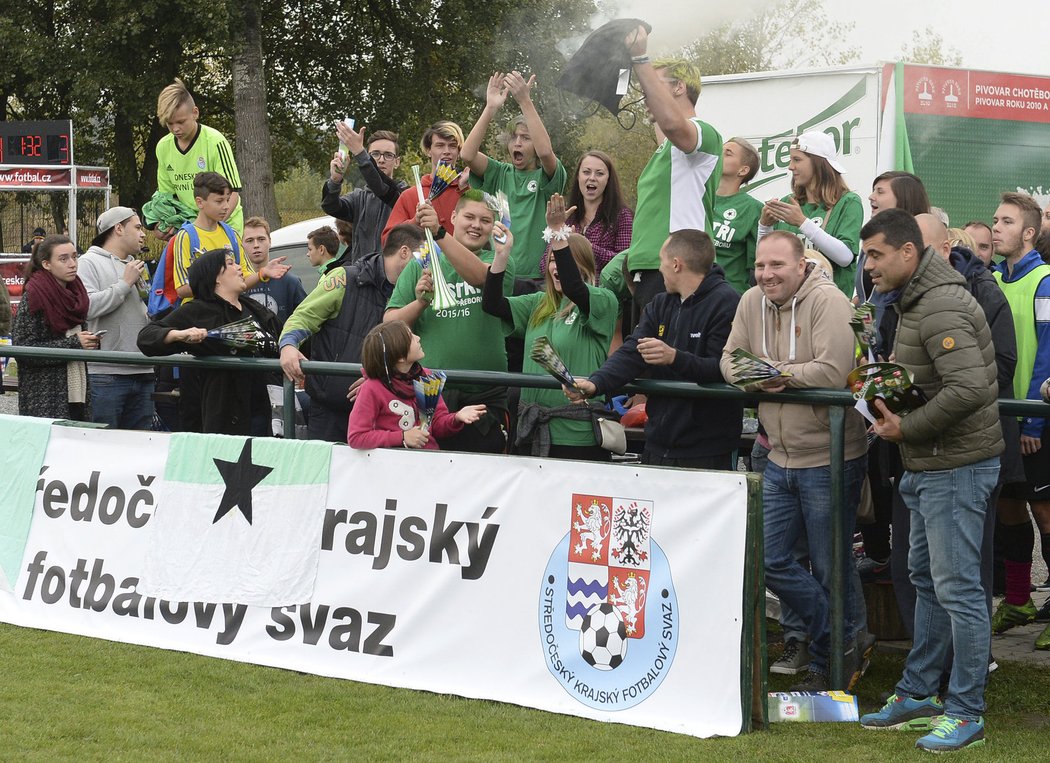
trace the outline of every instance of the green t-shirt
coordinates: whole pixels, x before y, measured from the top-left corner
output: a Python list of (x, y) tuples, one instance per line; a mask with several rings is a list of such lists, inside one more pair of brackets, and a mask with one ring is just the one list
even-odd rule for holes
[[(426, 356), (423, 362), (430, 369), (490, 370), (504, 372), (508, 370), (502, 320), (481, 310), (482, 290), (472, 286), (462, 279), (443, 255), (440, 259), (442, 271), (458, 302), (456, 307), (444, 310), (436, 310), (430, 305), (414, 323), (413, 330), (420, 338)], [(419, 261), (412, 259), (399, 277), (387, 306), (388, 309), (398, 309), (415, 301), (415, 287), (422, 271)], [(504, 292), (508, 297), (513, 292), (514, 274), (509, 267), (504, 282)], [(484, 249), (477, 254), (482, 261), (491, 264), (495, 254)], [(475, 385), (456, 385), (460, 390), (477, 391), (485, 388)]]
[(693, 118), (698, 130), (698, 146), (687, 154), (674, 146), (666, 138), (644, 168), (637, 182), (637, 202), (628, 257), (630, 271), (659, 269), (659, 250), (670, 233), (681, 229), (697, 229), (712, 235), (713, 199), (721, 177), (723, 143), (720, 135), (713, 127), (697, 118)]
[[(804, 216), (821, 226), (824, 231), (843, 242), (854, 255), (854, 261), (846, 268), (829, 261), (833, 268), (835, 285), (851, 299), (856, 289), (855, 279), (856, 256), (859, 251), (859, 242), (860, 230), (863, 224), (863, 205), (859, 196), (853, 192), (848, 192), (842, 196), (829, 213), (825, 206), (815, 203), (807, 203), (801, 207)], [(774, 229), (788, 231), (800, 236), (805, 247), (815, 249), (809, 239), (800, 234), (799, 228), (779, 221)], [(781, 200), (788, 201), (793, 197), (788, 195)]]
[(561, 161), (557, 160), (555, 172), (549, 179), (541, 168), (529, 171), (518, 171), (513, 165), (495, 160), (490, 157), (484, 177), (479, 178), (472, 173), (470, 177), (471, 186), (492, 194), (500, 190), (506, 194), (510, 210), (511, 228), (514, 240), (509, 261), (520, 278), (540, 278), (539, 264), (546, 247), (541, 231), (546, 227), (545, 215), (547, 202), (554, 193), (563, 193), (568, 175)]
[[(192, 208), (196, 208), (193, 189), (193, 181), (196, 174), (203, 171), (213, 171), (225, 177), (235, 191), (239, 191), (241, 183), (233, 152), (227, 140), (220, 132), (200, 123), (198, 134), (186, 151), (180, 150), (173, 134), (169, 133), (160, 140), (156, 148), (158, 164), (157, 174), (158, 190), (175, 195), (178, 199)], [(243, 209), (239, 202), (226, 221), (239, 234), (243, 234)]]
[[(613, 293), (604, 288), (588, 286), (590, 297), (589, 316), (583, 316), (574, 304), (566, 316), (560, 310), (535, 327), (529, 320), (544, 298), (544, 293), (540, 292), (509, 298), (513, 319), (512, 336), (524, 337), (526, 352), (523, 364), (523, 373), (544, 375), (548, 373), (530, 357), (531, 346), (538, 337), (546, 336), (574, 376), (586, 377), (598, 369), (606, 360), (617, 317), (618, 301)], [(596, 444), (592, 422), (554, 418), (549, 422), (551, 441), (555, 445), (592, 446)], [(535, 403), (548, 408), (560, 407), (567, 403), (563, 390), (527, 388), (521, 391), (521, 402)], [(564, 297), (561, 308), (570, 303)]]
[(713, 226), (716, 261), (723, 268), (727, 282), (742, 295), (750, 286), (749, 272), (754, 269), (758, 225), (763, 204), (743, 190), (729, 196), (715, 196)]

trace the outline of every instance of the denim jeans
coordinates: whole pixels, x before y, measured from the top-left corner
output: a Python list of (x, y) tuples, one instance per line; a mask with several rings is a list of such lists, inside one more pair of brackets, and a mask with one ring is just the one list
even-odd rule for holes
[(154, 412), (153, 394), (155, 383), (154, 374), (131, 374), (127, 375), (107, 374), (89, 374), (91, 397), (92, 421), (105, 424), (112, 428), (135, 430), (151, 430)]
[(896, 691), (900, 696), (927, 697), (936, 693), (949, 648), (955, 648), (944, 714), (967, 721), (982, 718), (991, 633), (985, 592), (981, 584), (981, 550), (984, 534), (986, 503), (997, 482), (1000, 465), (998, 456), (969, 465), (943, 470), (919, 472), (906, 471), (901, 479), (900, 493), (911, 514), (909, 567), (916, 594), (913, 645)]
[[(804, 622), (810, 639), (811, 669), (826, 675), (829, 671), (830, 629), (830, 595), (833, 564), (843, 565), (846, 602), (844, 630), (847, 639), (855, 632), (850, 603), (853, 595), (853, 578), (847, 565), (852, 564), (851, 543), (856, 509), (866, 465), (866, 457), (845, 461), (843, 474), (845, 503), (841, 537), (842, 555), (836, 560), (832, 558), (831, 466), (784, 469), (770, 460), (765, 470), (763, 484), (763, 499), (766, 585)], [(811, 572), (798, 563), (795, 553), (798, 538), (804, 534), (809, 544)]]

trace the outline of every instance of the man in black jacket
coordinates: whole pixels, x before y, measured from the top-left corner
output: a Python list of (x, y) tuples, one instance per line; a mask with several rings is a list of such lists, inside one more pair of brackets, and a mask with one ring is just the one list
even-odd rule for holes
[(392, 229), (383, 250), (369, 255), (352, 264), (339, 260), (342, 264), (331, 268), (327, 263), (318, 286), (299, 306), (285, 324), (279, 341), (281, 365), (286, 376), (298, 385), (305, 383), (311, 402), (308, 429), (309, 438), (346, 443), (348, 418), (359, 381), (351, 385), (348, 376), (304, 375), (299, 362), (306, 358), (298, 347), (311, 338), (310, 360), (359, 363), (361, 346), (365, 335), (382, 320), (383, 313), (398, 277), (425, 239), (424, 231), (417, 225), (405, 223)]
[(364, 147), (364, 128), (357, 132), (338, 121), (336, 127), (341, 142), (347, 147), (358, 167), (367, 187), (354, 189), (344, 195), (340, 194), (349, 159), (337, 152), (330, 165), (330, 176), (323, 186), (321, 206), (326, 213), (353, 224), (353, 231), (347, 262), (354, 262), (366, 255), (381, 250), (380, 236), (386, 224), (392, 208), (408, 185), (392, 176), (400, 164), (397, 134), (386, 130), (375, 131), (370, 137), (367, 152)]
[[(661, 248), (659, 270), (665, 282), (665, 293), (658, 294), (647, 304), (637, 327), (621, 347), (588, 379), (579, 381), (581, 389), (589, 396), (611, 392), (642, 375), (657, 379), (701, 383), (724, 382), (719, 366), (740, 296), (725, 280), (721, 267), (714, 263), (715, 254), (712, 239), (704, 232), (685, 228), (671, 234)], [(658, 396), (647, 398), (646, 446), (642, 456), (643, 464), (712, 469), (733, 469), (732, 454), (739, 444), (742, 422), (742, 405), (722, 400)]]

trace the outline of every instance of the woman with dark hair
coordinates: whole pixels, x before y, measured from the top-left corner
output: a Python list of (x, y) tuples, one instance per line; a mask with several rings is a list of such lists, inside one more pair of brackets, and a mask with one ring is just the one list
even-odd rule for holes
[[(276, 315), (255, 300), (241, 297), (245, 289), (243, 272), (228, 250), (219, 249), (205, 252), (190, 266), (187, 275), (194, 297), (159, 320), (146, 325), (138, 335), (138, 348), (147, 356), (158, 356), (185, 352), (200, 356), (258, 356), (277, 357), (276, 338), (279, 332)], [(180, 407), (193, 407), (191, 411), (179, 410), (185, 431), (239, 435), (265, 436), (270, 432), (270, 408), (266, 388), (269, 374), (231, 369), (182, 369), (180, 389), (194, 393), (180, 395)], [(208, 336), (209, 331), (246, 318), (254, 319), (263, 334), (249, 346), (236, 346), (221, 339)]]
[[(83, 329), (89, 305), (87, 292), (77, 273), (77, 248), (67, 236), (53, 235), (46, 237), (36, 245), (26, 269), (24, 290), (13, 325), (12, 338), (13, 345), (75, 349), (98, 349), (100, 341), (99, 337)], [(19, 395), (19, 414), (62, 419), (89, 420), (87, 376), (85, 362), (23, 358), (18, 361)]]
[[(633, 228), (633, 213), (624, 203), (620, 182), (612, 158), (603, 151), (591, 150), (584, 154), (579, 161), (566, 197), (566, 203), (573, 211), (566, 222), (576, 232), (586, 237), (591, 244), (598, 275), (612, 258), (629, 247)], [(551, 251), (549, 245), (541, 263), (541, 273), (546, 273)]]
[[(913, 215), (930, 213), (930, 201), (921, 179), (914, 174), (902, 171), (888, 171), (875, 178), (869, 200), (872, 216), (891, 208), (899, 208)], [(856, 302), (875, 301), (877, 318), (881, 318), (885, 299), (879, 297), (875, 290), (869, 274), (864, 270), (865, 254), (861, 251), (858, 261), (855, 279)]]
[(855, 262), (859, 247), (859, 232), (864, 219), (861, 198), (849, 189), (842, 177), (844, 169), (838, 159), (835, 143), (831, 136), (822, 132), (807, 132), (796, 138), (791, 145), (789, 167), (792, 174), (792, 193), (779, 200), (774, 199), (767, 202), (760, 218), (759, 239), (774, 229), (792, 232), (803, 238), (807, 248), (816, 249), (833, 264), (835, 284), (849, 297), (853, 297)]
[(892, 208), (900, 208), (914, 215), (930, 213), (930, 204), (928, 196), (921, 179), (912, 173), (901, 171), (888, 171), (875, 178), (869, 200), (872, 216), (885, 209)]
[[(571, 231), (566, 221), (575, 209), (566, 209), (564, 198), (555, 193), (547, 204), (547, 236), (553, 245), (553, 258), (545, 267), (544, 291), (506, 298), (503, 291), (503, 279), (509, 255), (509, 247), (499, 244), (484, 285), (482, 306), (485, 311), (502, 319), (510, 336), (524, 337), (526, 352), (523, 373), (544, 374), (543, 368), (528, 353), (537, 338), (546, 337), (573, 375), (585, 376), (597, 370), (607, 357), (617, 315), (617, 299), (611, 291), (596, 286), (595, 257), (589, 239)], [(532, 455), (589, 460), (610, 460), (612, 454), (598, 445), (593, 426), (593, 409), (586, 406), (566, 405), (562, 390), (529, 388), (522, 391), (519, 412), (517, 445), (532, 441)]]

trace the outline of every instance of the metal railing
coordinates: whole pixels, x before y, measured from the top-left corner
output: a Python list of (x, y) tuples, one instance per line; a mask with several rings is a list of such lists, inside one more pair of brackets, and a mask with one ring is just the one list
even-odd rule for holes
[[(855, 519), (846, 516), (844, 490), (845, 410), (856, 402), (851, 393), (844, 389), (785, 390), (777, 393), (744, 392), (728, 384), (701, 384), (650, 380), (639, 380), (625, 387), (627, 391), (678, 397), (718, 398), (736, 400), (746, 404), (769, 402), (829, 406), (832, 527), (832, 559), (848, 559), (843, 540), (846, 521)], [(62, 349), (16, 346), (0, 346), (0, 357), (71, 360), (128, 365), (237, 369), (256, 372), (280, 371), (279, 361), (272, 359), (224, 357), (198, 357), (183, 355), (148, 357), (137, 353), (73, 349)], [(844, 592), (847, 568), (840, 563), (832, 569), (831, 614), (831, 677), (833, 686), (844, 686)], [(550, 376), (487, 371), (445, 370), (448, 382), (499, 386), (559, 389), (562, 385)], [(1002, 415), (1050, 417), (1050, 405), (1039, 401), (1000, 399), (999, 405)], [(361, 375), (361, 364), (312, 361), (301, 361), (303, 373), (357, 377)], [(284, 432), (294, 438), (295, 428), (294, 386), (290, 380), (283, 378), (284, 400)]]

